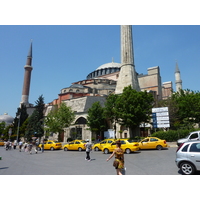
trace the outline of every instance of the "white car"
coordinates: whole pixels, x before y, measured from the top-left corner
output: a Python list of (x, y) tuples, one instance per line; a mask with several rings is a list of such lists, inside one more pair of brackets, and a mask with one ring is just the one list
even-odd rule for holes
[(182, 144), (183, 143), (190, 141), (200, 140), (200, 131), (197, 131), (189, 133), (187, 137), (185, 138), (179, 139), (177, 142), (177, 144), (178, 146)]
[(186, 142), (180, 145), (177, 150), (176, 155), (176, 159), (175, 161), (178, 168), (180, 168), (181, 172), (186, 175), (190, 175), (195, 173), (196, 171), (200, 171), (200, 141), (189, 141), (191, 142)]

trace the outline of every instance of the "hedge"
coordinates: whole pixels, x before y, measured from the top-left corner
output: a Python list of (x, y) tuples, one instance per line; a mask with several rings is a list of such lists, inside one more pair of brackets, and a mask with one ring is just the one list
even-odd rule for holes
[(195, 131), (195, 129), (189, 130), (184, 130), (180, 129), (182, 130), (177, 130), (161, 131), (155, 132), (152, 134), (150, 135), (153, 137), (157, 137), (159, 138), (167, 141), (170, 142), (176, 141), (181, 138), (185, 138), (189, 133)]

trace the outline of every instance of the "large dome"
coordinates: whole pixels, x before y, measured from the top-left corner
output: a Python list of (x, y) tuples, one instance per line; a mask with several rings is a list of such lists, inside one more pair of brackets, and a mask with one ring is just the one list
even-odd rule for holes
[(121, 64), (120, 63), (110, 62), (112, 63), (107, 63), (102, 65), (96, 69), (96, 70), (108, 68), (120, 68), (121, 66)]
[(120, 63), (110, 62), (112, 63), (107, 63), (100, 66), (94, 71), (89, 74), (88, 73), (87, 79), (91, 79), (99, 77), (105, 75), (120, 71), (121, 65)]
[(0, 115), (0, 122), (4, 122), (8, 125), (13, 123), (14, 118), (6, 113), (3, 114), (5, 115)]

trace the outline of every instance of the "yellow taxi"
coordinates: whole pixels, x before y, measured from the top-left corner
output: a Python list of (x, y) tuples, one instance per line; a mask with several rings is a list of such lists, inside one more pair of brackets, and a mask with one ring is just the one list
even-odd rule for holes
[[(133, 140), (127, 139), (118, 139), (116, 140), (120, 140), (121, 144), (121, 150), (122, 148), (124, 152), (128, 154), (131, 154), (129, 153), (137, 151), (139, 150), (139, 146), (138, 142), (134, 142)], [(106, 154), (111, 153), (109, 152), (113, 152), (113, 151), (116, 147), (116, 142), (114, 141), (110, 144), (108, 144), (102, 147), (104, 148), (100, 149)]]
[(156, 137), (147, 137), (145, 138), (139, 142), (139, 148), (142, 149), (153, 149), (162, 150), (164, 148), (168, 147), (167, 142), (166, 144), (166, 140), (162, 140)]
[[(62, 144), (59, 142), (52, 140), (47, 140), (49, 141), (45, 141), (44, 144), (44, 150), (52, 150), (52, 151), (56, 149), (61, 149), (62, 148)], [(40, 150), (42, 148), (42, 144), (39, 144), (38, 148), (39, 147)]]
[(81, 151), (86, 149), (85, 145), (86, 143), (86, 141), (84, 140), (74, 140), (70, 142), (69, 143), (64, 145), (63, 147), (64, 151), (72, 150), (76, 150)]
[(4, 146), (4, 141), (2, 140), (0, 140), (0, 146)]
[(104, 140), (98, 143), (94, 144), (93, 149), (96, 151), (98, 151), (102, 149), (103, 147), (104, 146), (108, 144), (110, 144), (116, 140), (114, 139), (104, 139)]

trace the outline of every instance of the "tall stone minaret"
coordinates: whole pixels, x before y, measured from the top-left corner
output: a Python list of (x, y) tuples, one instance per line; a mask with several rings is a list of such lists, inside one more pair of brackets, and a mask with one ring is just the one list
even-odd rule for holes
[(180, 70), (179, 69), (177, 61), (176, 63), (175, 74), (175, 78), (176, 92), (178, 92), (181, 88), (182, 90), (182, 82), (180, 74)]
[(135, 69), (134, 60), (133, 48), (132, 31), (132, 26), (130, 25), (121, 25), (121, 67), (115, 91), (115, 94), (121, 94), (123, 91), (124, 87), (131, 85), (134, 90), (140, 91), (140, 89), (137, 76)]
[(33, 68), (31, 65), (32, 63), (32, 41), (31, 39), (30, 49), (28, 53), (26, 64), (24, 67), (25, 68), (24, 79), (22, 94), (22, 96), (20, 104), (25, 104), (23, 105), (29, 106), (29, 94), (30, 86), (31, 76), (31, 72)]

